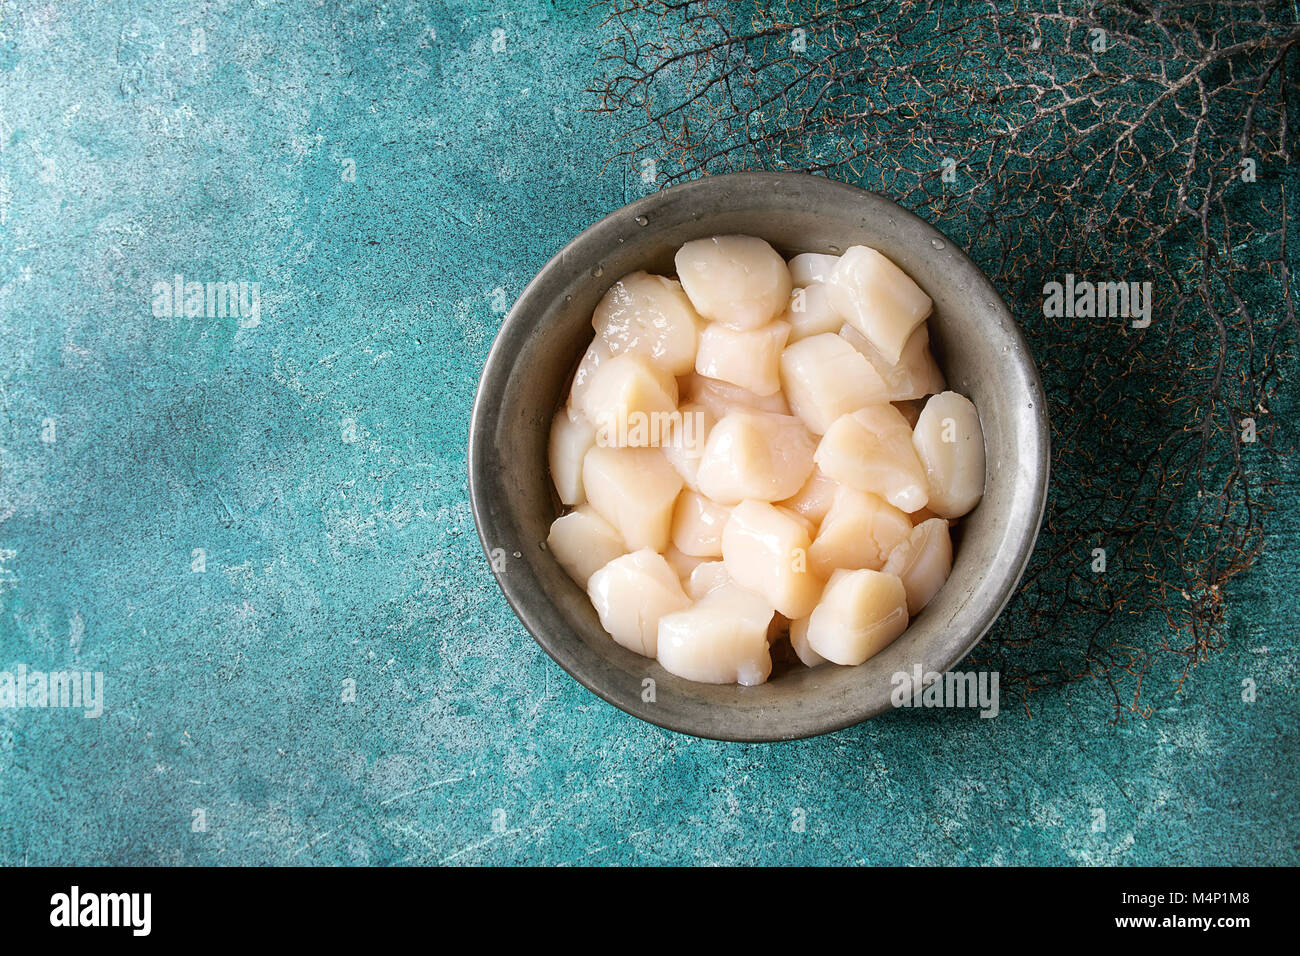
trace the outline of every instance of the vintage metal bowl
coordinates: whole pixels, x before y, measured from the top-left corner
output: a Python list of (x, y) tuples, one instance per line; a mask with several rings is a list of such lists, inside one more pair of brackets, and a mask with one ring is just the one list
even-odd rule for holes
[[(746, 741), (794, 739), (844, 728), (890, 709), (896, 672), (951, 670), (977, 644), (1009, 600), (1031, 553), (1044, 509), (1049, 467), (1049, 433), (1042, 391), (1032, 357), (1004, 302), (978, 267), (939, 230), (884, 197), (818, 176), (756, 172), (702, 178), (649, 196), (605, 216), (558, 252), (524, 290), (504, 321), (482, 373), (470, 427), (469, 460), (470, 495), (477, 527), (499, 585), (523, 624), (551, 657), (584, 686), (621, 709), (656, 725), (701, 737)], [(876, 247), (907, 271), (935, 301), (929, 325), (935, 353), (951, 388), (971, 398), (981, 413), (987, 456), (986, 490), (980, 505), (961, 522), (952, 574), (943, 589), (891, 646), (860, 666), (788, 667), (759, 687), (715, 686), (685, 681), (615, 643), (601, 628), (588, 598), (544, 547), (550, 523), (561, 511), (548, 474), (547, 445), (551, 417), (564, 400), (570, 375), (593, 335), (590, 319), (595, 305), (613, 282), (636, 269), (672, 275), (674, 253), (685, 241), (717, 234), (762, 236), (781, 252), (837, 253), (856, 243)]]

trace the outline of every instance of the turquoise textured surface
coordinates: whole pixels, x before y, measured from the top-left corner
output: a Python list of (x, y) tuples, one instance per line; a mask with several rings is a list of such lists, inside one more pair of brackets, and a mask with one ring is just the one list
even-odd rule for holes
[[(1152, 715), (1111, 724), (1112, 703), (1099, 688), (1078, 684), (986, 721), (969, 711), (903, 711), (827, 737), (781, 745), (718, 744), (663, 732), (607, 706), (559, 671), (518, 624), (489, 575), (466, 500), (465, 437), (477, 376), (505, 309), (535, 271), (574, 233), (648, 189), (632, 169), (604, 168), (618, 123), (586, 112), (601, 17), (583, 4), (0, 2), (0, 671), (80, 669), (104, 674), (104, 715), (94, 720), (68, 709), (0, 708), (0, 863), (238, 864), (557, 863), (1300, 863), (1297, 839), (1297, 473), (1286, 470), (1265, 557), (1231, 594), (1229, 650), (1196, 669), (1181, 694), (1165, 681), (1145, 689)], [(246, 315), (176, 314), (159, 296), (178, 274), (187, 282), (246, 282)]]

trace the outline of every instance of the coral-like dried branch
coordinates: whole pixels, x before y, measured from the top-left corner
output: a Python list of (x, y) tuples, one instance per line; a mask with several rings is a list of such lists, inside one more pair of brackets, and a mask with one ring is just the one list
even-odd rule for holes
[[(1223, 642), (1224, 587), (1258, 557), (1269, 500), (1266, 459), (1281, 452), (1281, 425), (1269, 416), (1269, 402), (1293, 367), (1298, 322), (1287, 249), (1295, 188), (1286, 188), (1293, 159), (1300, 30), (1293, 6), (1271, 0), (1045, 3), (1028, 0), (857, 2), (846, 0), (759, 7), (698, 0), (614, 0), (595, 109), (634, 117), (615, 161), (655, 160), (664, 184), (704, 174), (749, 168), (797, 169), (832, 174), (889, 195), (939, 225), (970, 252), (1012, 303), (1043, 371), (1053, 425), (1053, 486), (1040, 543), (1019, 593), (978, 654), (1025, 690), (1087, 676), (1109, 682), (1117, 709), (1144, 713), (1141, 684), (1170, 661), (1176, 682)], [(1069, 274), (1092, 281), (1151, 282), (1156, 297), (1149, 328), (1111, 316), (1048, 316), (1043, 284)], [(1096, 572), (1098, 548), (1106, 550), (1106, 571)], [(1139, 646), (1132, 634), (1164, 632)], [(1135, 626), (1155, 615), (1163, 628)]]

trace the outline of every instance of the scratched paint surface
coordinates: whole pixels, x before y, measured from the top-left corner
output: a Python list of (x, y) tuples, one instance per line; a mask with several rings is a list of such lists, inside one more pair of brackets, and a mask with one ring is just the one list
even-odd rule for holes
[[(1154, 680), (1151, 717), (1110, 725), (1107, 698), (1088, 686), (1041, 696), (1033, 713), (902, 712), (832, 736), (775, 747), (709, 743), (661, 731), (613, 710), (566, 678), (518, 625), (487, 573), (466, 500), (466, 427), (477, 376), (506, 304), (557, 247), (590, 222), (650, 188), (619, 169), (600, 174), (616, 124), (583, 112), (598, 19), (583, 6), (390, 3), (0, 3), (0, 667), (103, 672), (106, 712), (95, 720), (64, 710), (0, 709), (0, 863), (791, 863), (1300, 863), (1294, 820), (1297, 789), (1296, 575), (1300, 508), (1277, 515), (1266, 559), (1232, 594), (1230, 650), (1196, 670), (1183, 694)], [(155, 283), (257, 282), (256, 315), (155, 315)], [(1295, 501), (1296, 473), (1280, 471), (1285, 500)], [(1259, 686), (1255, 703), (1241, 700), (1245, 677)]]

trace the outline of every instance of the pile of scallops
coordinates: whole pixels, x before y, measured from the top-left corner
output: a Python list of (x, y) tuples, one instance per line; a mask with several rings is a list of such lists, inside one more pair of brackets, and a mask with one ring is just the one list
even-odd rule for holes
[(675, 254), (676, 279), (640, 272), (625, 276), (604, 294), (592, 317), (595, 337), (576, 369), (567, 403), (554, 418), (549, 445), (550, 474), (565, 511), (550, 527), (547, 549), (587, 594), (612, 640), (687, 680), (758, 685), (772, 674), (774, 653), (794, 666), (858, 665), (889, 645), (938, 592), (952, 569), (951, 525), (977, 505), (984, 490), (984, 442), (977, 410), (967, 398), (949, 390), (930, 350), (926, 323), (933, 301), (904, 271), (873, 247), (853, 246), (840, 256), (801, 253), (787, 262), (765, 240), (745, 236), (720, 236), (688, 242)]

